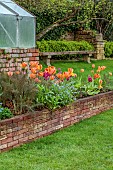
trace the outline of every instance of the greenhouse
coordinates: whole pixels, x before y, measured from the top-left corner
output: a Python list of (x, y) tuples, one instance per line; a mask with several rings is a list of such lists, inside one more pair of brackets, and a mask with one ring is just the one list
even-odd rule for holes
[(26, 11), (21, 7), (11, 0), (0, 0), (0, 48), (31, 48), (35, 47), (35, 16), (34, 16)]

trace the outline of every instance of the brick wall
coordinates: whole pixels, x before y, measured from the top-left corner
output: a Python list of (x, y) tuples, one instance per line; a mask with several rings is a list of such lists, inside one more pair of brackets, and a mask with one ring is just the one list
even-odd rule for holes
[(29, 63), (29, 61), (39, 61), (39, 50), (37, 49), (32, 48), (34, 49), (0, 49), (0, 72), (3, 71), (14, 71), (19, 69), (20, 65), (21, 62), (25, 62)]
[(75, 31), (74, 39), (77, 41), (79, 41), (83, 40), (87, 41), (91, 43), (95, 43), (96, 39), (96, 37), (93, 32), (94, 31), (89, 30), (77, 29), (79, 30)]
[(103, 111), (113, 108), (113, 91), (111, 92), (104, 93), (102, 94), (96, 95), (93, 97), (89, 97), (82, 99), (80, 99), (75, 102), (69, 106), (59, 109), (52, 113), (49, 113), (48, 110), (38, 111), (35, 113), (17, 116), (13, 118), (5, 120), (0, 121), (0, 152), (3, 152), (19, 146), (23, 144), (34, 140), (48, 135), (59, 129), (61, 129), (71, 125), (84, 119), (89, 118), (94, 115), (96, 115)]

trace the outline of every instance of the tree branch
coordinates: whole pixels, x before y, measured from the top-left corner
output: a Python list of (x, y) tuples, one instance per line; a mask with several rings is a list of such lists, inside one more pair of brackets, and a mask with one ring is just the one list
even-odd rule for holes
[(43, 30), (37, 35), (37, 40), (40, 40), (45, 34), (51, 30), (52, 30), (56, 27), (60, 26), (60, 23), (62, 23), (69, 20), (69, 19), (73, 18), (78, 11), (78, 9), (76, 10), (72, 13), (70, 13), (72, 14), (62, 19), (58, 20), (51, 25), (47, 27)]

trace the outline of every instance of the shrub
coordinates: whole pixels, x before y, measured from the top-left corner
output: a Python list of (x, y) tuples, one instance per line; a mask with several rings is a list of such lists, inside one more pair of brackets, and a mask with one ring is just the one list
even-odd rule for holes
[(1, 120), (13, 117), (13, 115), (11, 111), (7, 108), (2, 107), (2, 104), (0, 102), (0, 120)]
[(109, 57), (113, 58), (113, 42), (106, 42), (105, 45), (105, 49), (104, 47), (105, 51), (105, 57), (109, 58)]
[[(31, 110), (34, 103), (37, 90), (35, 83), (33, 80), (28, 78), (28, 74), (27, 74), (24, 72), (20, 72), (19, 74), (10, 72), (7, 73), (9, 74), (5, 73), (1, 73), (0, 76), (0, 84), (2, 88), (2, 95), (0, 96), (0, 100), (3, 104), (3, 106), (10, 108), (15, 115), (24, 113), (29, 110)], [(13, 75), (10, 75), (11, 74)]]
[(43, 52), (53, 52), (68, 51), (74, 51), (89, 50), (94, 50), (93, 44), (92, 46), (90, 43), (89, 43), (85, 41), (79, 41), (81, 42), (73, 41), (51, 41), (53, 40), (49, 41), (41, 40), (43, 41), (38, 41), (37, 44), (37, 49), (38, 47), (40, 51)]
[[(54, 41), (50, 40), (52, 41), (48, 41), (42, 40), (44, 41), (38, 41), (37, 44), (37, 49), (38, 47), (40, 51), (43, 52), (55, 52), (70, 51), (77, 51), (88, 50), (93, 51), (94, 49), (93, 45), (85, 41), (79, 41), (81, 42), (73, 41)], [(74, 57), (72, 55), (68, 56), (70, 55), (63, 55), (61, 56), (57, 56), (56, 59), (63, 59), (61, 58), (65, 59), (69, 58), (69, 59)], [(55, 55), (54, 58), (55, 60)], [(80, 56), (82, 56), (81, 54)]]

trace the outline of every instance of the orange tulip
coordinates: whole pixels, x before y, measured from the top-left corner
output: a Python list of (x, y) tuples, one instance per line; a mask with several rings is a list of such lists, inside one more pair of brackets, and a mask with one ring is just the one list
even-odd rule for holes
[(65, 78), (64, 75), (64, 74), (59, 73), (55, 75), (58, 77), (56, 78), (60, 78), (58, 79), (63, 80)]
[(40, 77), (43, 77), (43, 72), (39, 72), (36, 74)]
[(99, 83), (101, 86), (103, 82), (100, 78)]
[(105, 70), (106, 68), (106, 66), (101, 66), (101, 70)]
[(14, 73), (19, 74), (20, 74), (20, 71), (17, 71)]
[(25, 69), (27, 65), (27, 63), (26, 62), (22, 62), (20, 66), (21, 66), (22, 69)]
[(97, 71), (98, 72), (102, 71), (101, 70), (101, 67), (99, 65)]
[(42, 65), (40, 64), (36, 66), (36, 68), (37, 70), (41, 70), (42, 69)]
[(92, 64), (92, 68), (95, 68), (95, 64)]
[(64, 78), (68, 79), (70, 76), (69, 72), (63, 72), (63, 74)]
[(84, 69), (81, 69), (80, 72), (84, 72)]
[(52, 74), (50, 77), (50, 80), (54, 80), (55, 78), (54, 74), (53, 76)]
[(29, 75), (31, 79), (35, 79), (36, 78), (36, 74), (32, 73)]
[(100, 74), (96, 73), (94, 75), (94, 79), (99, 78), (100, 78)]
[(44, 72), (47, 72), (51, 75), (56, 73), (56, 70), (54, 66), (50, 66), (44, 70), (46, 71)]
[(73, 73), (73, 69), (72, 68), (68, 68), (68, 72), (71, 73)]
[(36, 67), (38, 64), (39, 63), (35, 61), (31, 61), (30, 64), (31, 67)]
[(75, 75), (77, 74), (73, 73), (73, 69), (72, 68), (68, 68), (68, 72), (71, 78), (71, 76), (77, 76)]
[(63, 74), (60, 73), (56, 74), (57, 78), (61, 79), (62, 75)]
[(31, 72), (34, 74), (38, 73), (37, 72), (36, 68), (31, 68)]

